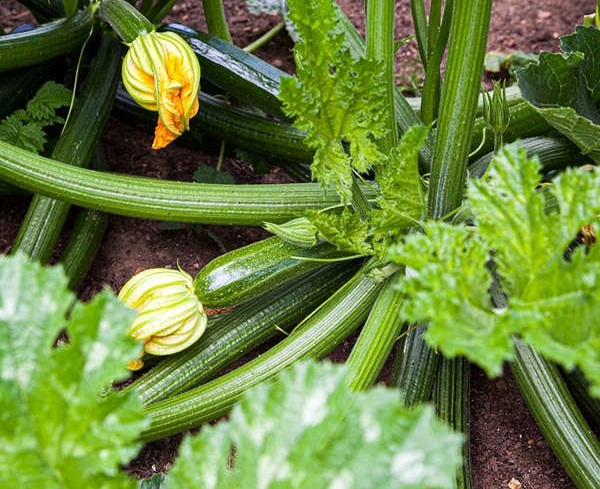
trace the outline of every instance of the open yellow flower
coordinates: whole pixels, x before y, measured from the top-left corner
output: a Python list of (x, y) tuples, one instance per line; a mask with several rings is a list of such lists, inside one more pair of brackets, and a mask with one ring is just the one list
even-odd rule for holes
[[(194, 293), (193, 278), (184, 271), (160, 268), (152, 268), (134, 275), (122, 288), (118, 296), (121, 301), (138, 312), (127, 332), (132, 338), (144, 341), (144, 352), (155, 355), (167, 355), (179, 352), (196, 342), (204, 332), (207, 324), (207, 316), (202, 305)], [(130, 368), (140, 367), (142, 363), (133, 361)]]
[(189, 120), (198, 112), (198, 94), (200, 79), (200, 67), (197, 57), (187, 42), (174, 32), (154, 32), (140, 34), (130, 45), (122, 63), (122, 78), (126, 89), (136, 102), (148, 110), (158, 111), (158, 119), (152, 149), (162, 149), (189, 128)]

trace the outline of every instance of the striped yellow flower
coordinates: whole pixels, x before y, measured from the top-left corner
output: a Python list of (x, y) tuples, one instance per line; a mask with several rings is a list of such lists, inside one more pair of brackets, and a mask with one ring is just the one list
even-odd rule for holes
[(133, 276), (122, 288), (118, 296), (121, 301), (138, 312), (127, 333), (135, 339), (144, 341), (144, 352), (155, 355), (167, 355), (179, 352), (196, 342), (206, 329), (207, 316), (202, 305), (194, 293), (193, 278), (184, 271), (161, 268), (153, 268), (141, 272)]
[(154, 32), (140, 34), (130, 45), (122, 63), (122, 78), (126, 89), (136, 102), (148, 110), (159, 112), (152, 149), (162, 149), (189, 128), (189, 121), (198, 112), (198, 94), (200, 79), (200, 67), (197, 57), (187, 42), (174, 32)]

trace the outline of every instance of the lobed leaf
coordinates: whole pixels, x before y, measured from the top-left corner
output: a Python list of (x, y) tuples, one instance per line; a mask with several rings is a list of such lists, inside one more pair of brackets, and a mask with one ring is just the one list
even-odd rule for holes
[(355, 488), (392, 487), (402, 489), (453, 487), (455, 468), (459, 461), (460, 436), (452, 433), (437, 419), (431, 407), (419, 407), (409, 410), (404, 407), (396, 393), (381, 387), (356, 394), (348, 389), (344, 367), (322, 362), (301, 362), (282, 374), (276, 382), (262, 384), (250, 390), (232, 412), (228, 422), (204, 428), (199, 436), (187, 438), (182, 444), (179, 456), (167, 478), (167, 489), (198, 487), (217, 489), (247, 487), (278, 488), (332, 487)]
[(300, 37), (294, 49), (297, 71), (296, 77), (281, 80), (280, 98), (287, 114), (295, 119), (295, 126), (307, 132), (306, 143), (316, 151), (311, 169), (314, 177), (324, 185), (333, 185), (345, 203), (351, 201), (352, 172), (365, 172), (386, 157), (379, 151), (375, 141), (385, 133), (383, 118), (385, 113), (381, 64), (361, 58), (355, 60), (346, 44), (335, 14), (335, 4), (330, 0), (319, 0), (312, 2), (294, 0), (288, 2), (290, 10), (289, 17)]
[[(0, 381), (0, 465), (11, 470), (2, 470), (0, 478), (3, 487), (42, 487), (46, 488), (87, 487), (113, 488), (134, 487), (135, 483), (120, 470), (120, 465), (129, 461), (141, 446), (135, 441), (146, 424), (141, 405), (135, 393), (108, 395), (112, 382), (124, 379), (129, 375), (126, 365), (128, 359), (138, 357), (140, 347), (123, 333), (133, 314), (111, 292), (103, 291), (88, 304), (78, 303), (67, 289), (67, 281), (60, 268), (44, 268), (20, 254), (11, 257), (0, 257), (0, 324), (4, 339), (0, 348), (0, 363), (2, 370)], [(53, 348), (53, 344), (64, 327), (69, 338)]]
[(568, 369), (578, 367), (584, 372), (595, 395), (600, 395), (600, 298), (597, 286), (600, 275), (600, 251), (597, 246), (580, 246), (565, 260), (565, 251), (584, 224), (598, 230), (600, 207), (600, 176), (595, 172), (572, 170), (565, 172), (547, 189), (557, 208), (547, 212), (544, 197), (538, 190), (540, 163), (535, 159), (528, 159), (525, 150), (515, 144), (502, 149), (483, 180), (469, 182), (468, 195), (476, 226), (473, 230), (436, 222), (426, 224), (425, 233), (407, 236), (405, 242), (391, 249), (390, 258), (411, 268), (415, 271), (397, 286), (408, 295), (401, 311), (410, 322), (430, 321), (426, 335), (427, 342), (449, 356), (463, 354), (493, 375), (500, 374), (502, 361), (512, 359), (512, 338), (517, 335), (547, 358)]

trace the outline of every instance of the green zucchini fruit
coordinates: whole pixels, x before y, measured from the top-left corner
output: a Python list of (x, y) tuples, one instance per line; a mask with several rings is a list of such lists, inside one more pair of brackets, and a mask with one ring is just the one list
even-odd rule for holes
[(150, 425), (141, 435), (141, 441), (148, 441), (157, 439), (199, 426), (226, 413), (247, 389), (277, 375), (282, 370), (290, 366), (293, 362), (309, 358), (320, 358), (328, 353), (364, 322), (383, 283), (368, 272), (374, 264), (367, 262), (359, 271), (307, 317), (287, 336), (268, 350), (242, 366), (198, 387), (155, 403), (147, 407), (145, 411), (150, 419)]
[[(58, 161), (40, 156), (0, 141), (0, 179), (31, 192), (39, 193), (81, 206), (119, 215), (173, 222), (189, 222), (224, 225), (259, 226), (266, 221), (278, 223), (298, 217), (310, 210), (317, 210), (339, 204), (339, 196), (332, 188), (324, 188), (317, 183), (269, 184), (244, 185), (210, 184), (162, 180), (151, 178), (95, 171), (71, 166)], [(372, 187), (365, 185), (362, 189), (368, 198), (374, 198), (375, 192)]]
[(242, 99), (245, 103), (256, 106), (273, 115), (284, 116), (278, 96), (280, 89), (280, 79), (289, 75), (257, 57), (235, 46), (216, 36), (213, 36), (180, 24), (173, 23), (163, 27), (164, 30), (177, 33), (189, 43), (199, 59), (203, 77), (226, 92)]
[(600, 485), (600, 443), (581, 413), (561, 376), (557, 366), (547, 361), (532, 348), (519, 341), (515, 341), (515, 359), (510, 365), (521, 392), (546, 441), (575, 485), (579, 489), (597, 489)]
[[(314, 151), (304, 144), (305, 134), (288, 123), (242, 110), (231, 104), (201, 91), (199, 95), (199, 112), (190, 122), (190, 129), (180, 137), (183, 142), (192, 146), (197, 145), (197, 141), (204, 141), (205, 134), (216, 140), (222, 140), (237, 148), (290, 162), (311, 163)], [(144, 109), (136, 103), (121, 86), (115, 100), (116, 115), (127, 122), (136, 124), (141, 123), (154, 126), (156, 122), (155, 114)]]
[(324, 267), (314, 272), (306, 274), (291, 283), (272, 290), (262, 299), (245, 304), (232, 311), (209, 316), (207, 330), (199, 341), (186, 350), (165, 359), (152, 368), (131, 384), (144, 404), (151, 404), (170, 396), (181, 393), (210, 379), (221, 370), (257, 347), (292, 327), (321, 303), (349, 278), (355, 272), (360, 260), (354, 260), (351, 264), (340, 263)]
[(6, 71), (36, 64), (58, 56), (73, 52), (79, 49), (89, 35), (92, 28), (92, 19), (89, 8), (77, 12), (70, 20), (64, 18), (44, 24), (33, 30), (25, 32), (0, 36), (0, 71)]
[(310, 248), (301, 248), (285, 242), (277, 236), (267, 238), (225, 253), (212, 260), (197, 273), (194, 279), (195, 293), (205, 307), (220, 308), (235, 306), (254, 299), (260, 295), (301, 275), (325, 265), (324, 259), (336, 258), (345, 256), (329, 243), (322, 243)]

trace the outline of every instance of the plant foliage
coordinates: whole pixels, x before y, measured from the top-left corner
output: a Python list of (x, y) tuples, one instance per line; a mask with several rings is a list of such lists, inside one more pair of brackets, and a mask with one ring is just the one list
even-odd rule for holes
[(326, 0), (308, 2), (294, 0), (288, 2), (290, 10), (289, 16), (300, 37), (294, 50), (297, 72), (296, 77), (282, 78), (280, 96), (287, 114), (295, 119), (295, 126), (307, 132), (306, 143), (316, 151), (311, 169), (314, 178), (323, 184), (334, 186), (345, 203), (351, 200), (351, 189), (354, 172), (363, 173), (369, 171), (373, 165), (385, 158), (378, 148), (376, 140), (385, 134), (383, 120), (387, 109), (384, 105), (384, 86), (381, 80), (382, 67), (379, 63), (362, 58), (355, 59), (346, 44), (344, 35), (337, 20), (334, 1)]
[(540, 164), (537, 160), (528, 158), (524, 149), (515, 144), (501, 150), (484, 180), (469, 182), (468, 195), (476, 226), (472, 228), (436, 222), (426, 224), (425, 232), (408, 236), (405, 241), (391, 250), (391, 256), (396, 262), (410, 267), (411, 273), (397, 285), (406, 295), (401, 311), (408, 321), (430, 321), (426, 335), (427, 342), (447, 356), (464, 355), (493, 375), (501, 374), (502, 361), (513, 358), (513, 337), (520, 337), (547, 358), (568, 369), (580, 368), (589, 380), (593, 394), (600, 396), (600, 294), (597, 289), (600, 276), (600, 251), (597, 246), (579, 247), (565, 259), (565, 252), (583, 225), (598, 229), (600, 177), (596, 172), (567, 169), (548, 189), (556, 205), (547, 206), (544, 195), (538, 190)]
[[(136, 486), (121, 470), (120, 465), (129, 461), (140, 448), (137, 437), (146, 424), (140, 403), (134, 393), (106, 395), (113, 381), (128, 378), (126, 359), (138, 358), (141, 347), (123, 333), (133, 314), (108, 290), (98, 294), (90, 303), (80, 303), (67, 288), (67, 280), (61, 268), (46, 268), (31, 262), (22, 254), (0, 257), (0, 327), (3, 339), (0, 345), (0, 466), (0, 482), (3, 487), (38, 487), (62, 489), (68, 487), (123, 488)], [(53, 347), (63, 329), (69, 337)]]
[(71, 102), (71, 91), (63, 85), (52, 81), (48, 81), (42, 85), (35, 95), (27, 104), (26, 108), (17, 110), (0, 122), (0, 139), (26, 150), (38, 153), (42, 152), (47, 141), (44, 128), (51, 125), (64, 123), (64, 119), (56, 113), (57, 109), (69, 106)]
[(529, 65), (524, 69), (517, 72), (518, 83), (522, 94), (550, 124), (580, 147), (583, 153), (590, 155), (596, 162), (600, 162), (600, 32), (596, 27), (577, 26), (575, 33), (561, 38), (561, 48), (565, 54), (551, 53), (544, 52), (540, 54), (538, 63)]
[(349, 391), (344, 367), (323, 362), (301, 362), (284, 372), (275, 383), (264, 383), (248, 391), (241, 402), (234, 408), (228, 421), (203, 428), (199, 436), (185, 438), (179, 452), (179, 456), (166, 479), (166, 489), (198, 487), (217, 489), (248, 487), (275, 488), (392, 488), (405, 489), (453, 487), (455, 469), (460, 459), (461, 436), (450, 432), (436, 417), (431, 407), (405, 408), (397, 394), (382, 387), (359, 393)]

